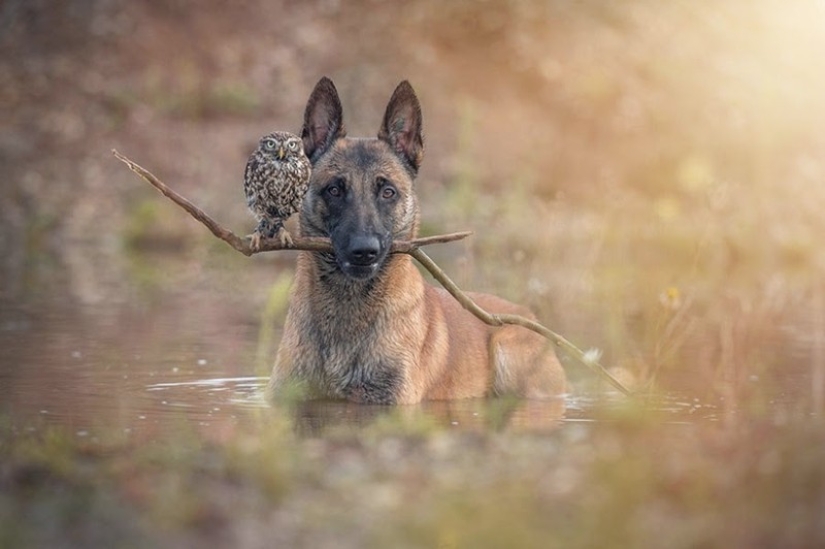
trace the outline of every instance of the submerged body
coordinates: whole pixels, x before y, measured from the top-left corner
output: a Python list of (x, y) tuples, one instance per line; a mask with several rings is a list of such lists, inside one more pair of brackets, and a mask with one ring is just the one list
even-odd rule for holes
[[(409, 240), (417, 235), (419, 210), (413, 184), (423, 153), (420, 107), (410, 85), (402, 82), (390, 101), (377, 139), (345, 138), (338, 95), (330, 80), (322, 79), (307, 104), (303, 137), (304, 147), (313, 163), (313, 173), (301, 212), (301, 235), (331, 237), (334, 254), (300, 252), (285, 328), (268, 388), (272, 396), (294, 383), (307, 387), (311, 396), (341, 398), (364, 403), (400, 404), (439, 399), (456, 399), (508, 393), (537, 398), (551, 397), (566, 391), (565, 375), (552, 350), (540, 336), (518, 326), (490, 327), (465, 310), (446, 291), (427, 285), (409, 255), (389, 253), (393, 240)], [(531, 316), (528, 310), (493, 296), (470, 294), (479, 305), (493, 313), (512, 313)]]

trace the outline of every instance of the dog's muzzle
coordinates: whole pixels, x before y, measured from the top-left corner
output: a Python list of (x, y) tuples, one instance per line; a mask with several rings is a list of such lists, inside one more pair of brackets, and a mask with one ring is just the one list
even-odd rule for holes
[(361, 279), (369, 279), (377, 273), (378, 269), (386, 254), (386, 248), (376, 236), (357, 236), (351, 238), (344, 252), (336, 254), (341, 268), (344, 273), (352, 278)]

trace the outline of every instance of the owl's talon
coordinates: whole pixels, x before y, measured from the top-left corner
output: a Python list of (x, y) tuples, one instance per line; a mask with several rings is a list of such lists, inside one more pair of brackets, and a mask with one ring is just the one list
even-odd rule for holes
[(256, 252), (260, 250), (260, 246), (262, 238), (262, 234), (256, 231), (247, 237), (251, 239), (250, 246), (251, 250)]
[(294, 246), (292, 238), (289, 232), (285, 228), (281, 227), (278, 232), (277, 236), (282, 246), (286, 248), (290, 248)]

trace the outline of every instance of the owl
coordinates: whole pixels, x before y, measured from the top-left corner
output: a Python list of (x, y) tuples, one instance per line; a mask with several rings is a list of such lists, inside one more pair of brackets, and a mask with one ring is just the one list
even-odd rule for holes
[(301, 138), (289, 132), (274, 132), (262, 137), (256, 149), (249, 158), (244, 172), (244, 190), (249, 208), (259, 223), (251, 237), (251, 248), (256, 251), (260, 248), (261, 239), (278, 236), (282, 246), (292, 246), (292, 238), (283, 225), (287, 218), (300, 209), (301, 203), (306, 192), (311, 172), (311, 165), (304, 153)]

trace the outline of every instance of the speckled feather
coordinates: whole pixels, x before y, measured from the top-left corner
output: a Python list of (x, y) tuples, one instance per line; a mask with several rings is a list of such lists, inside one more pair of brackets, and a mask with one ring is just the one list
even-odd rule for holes
[[(283, 229), (283, 223), (287, 218), (300, 209), (301, 203), (307, 190), (311, 171), (310, 163), (304, 154), (302, 141), (299, 137), (288, 132), (274, 132), (261, 138), (258, 146), (248, 159), (244, 175), (244, 190), (249, 208), (259, 223), (255, 233), (270, 238)], [(283, 153), (283, 158), (279, 158), (279, 151)]]

